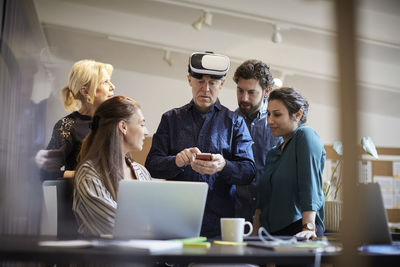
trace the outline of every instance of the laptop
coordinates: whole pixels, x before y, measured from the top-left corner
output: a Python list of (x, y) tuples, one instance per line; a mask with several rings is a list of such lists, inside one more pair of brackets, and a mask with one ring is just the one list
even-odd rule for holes
[(363, 238), (362, 243), (367, 244), (392, 244), (392, 238), (390, 233), (386, 211), (384, 207), (383, 200), (379, 184), (375, 183), (369, 183), (367, 184), (359, 184), (359, 188), (362, 199), (362, 206), (360, 211), (361, 219), (364, 228), (365, 234)]
[(196, 237), (200, 235), (201, 227), (208, 190), (208, 184), (201, 182), (159, 181), (150, 181), (122, 180), (119, 185), (118, 204), (113, 234), (113, 238), (120, 239), (158, 239), (158, 240)]
[[(393, 244), (392, 239), (390, 231), (389, 231), (387, 215), (384, 206), (379, 184), (375, 183), (369, 183), (367, 184), (359, 184), (358, 189), (362, 198), (360, 212), (353, 216), (359, 216), (359, 220), (364, 228), (364, 234), (361, 241), (363, 245), (376, 244)], [(261, 242), (258, 236), (252, 236), (245, 239), (250, 246), (262, 247), (270, 249), (284, 250), (287, 248), (293, 248), (293, 245), (277, 245), (265, 244)], [(274, 236), (284, 240), (288, 240), (290, 236)], [(296, 238), (298, 242), (303, 240)], [(304, 247), (305, 251), (310, 248)], [(270, 241), (272, 240), (266, 239)]]

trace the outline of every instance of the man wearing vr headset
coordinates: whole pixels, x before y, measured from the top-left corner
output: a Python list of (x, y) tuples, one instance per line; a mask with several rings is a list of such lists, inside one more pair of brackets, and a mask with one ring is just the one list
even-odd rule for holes
[[(152, 146), (146, 160), (146, 167), (153, 177), (163, 178), (173, 180), (208, 182), (209, 188), (202, 226), (201, 235), (211, 238), (220, 235), (220, 217), (234, 217), (234, 202), (230, 194), (232, 185), (243, 185), (251, 182), (255, 174), (255, 165), (251, 146), (252, 140), (244, 119), (220, 104), (218, 96), (225, 80), (225, 76), (228, 71), (230, 63), (229, 58), (225, 56), (207, 52), (205, 53), (194, 53), (190, 56), (188, 69), (189, 73), (187, 77), (192, 90), (193, 99), (185, 106), (173, 109), (163, 114), (159, 127), (153, 137)], [(196, 155), (202, 152), (212, 154), (209, 160), (196, 159)]]
[(236, 186), (235, 199), (235, 216), (244, 218), (248, 221), (253, 221), (253, 216), (256, 210), (258, 190), (257, 186), (264, 172), (267, 152), (279, 142), (280, 138), (272, 135), (270, 128), (267, 122), (267, 112), (268, 102), (266, 100), (274, 84), (272, 75), (269, 66), (263, 62), (258, 60), (247, 60), (240, 65), (236, 70), (233, 79), (237, 85), (237, 92), (238, 108), (235, 112), (243, 116), (253, 140), (252, 148), (256, 165), (256, 174), (252, 184), (241, 186)]

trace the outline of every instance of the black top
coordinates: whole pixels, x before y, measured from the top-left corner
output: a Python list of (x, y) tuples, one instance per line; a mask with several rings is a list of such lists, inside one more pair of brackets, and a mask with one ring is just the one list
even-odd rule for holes
[[(79, 153), (83, 139), (87, 136), (90, 130), (89, 126), (91, 122), (91, 116), (83, 115), (76, 111), (60, 119), (54, 126), (52, 136), (50, 141), (46, 149), (59, 149), (63, 151), (63, 156), (64, 170), (75, 170), (77, 163), (77, 157)], [(42, 178), (46, 180), (51, 179), (56, 179), (63, 176), (63, 171), (51, 173), (42, 170)]]

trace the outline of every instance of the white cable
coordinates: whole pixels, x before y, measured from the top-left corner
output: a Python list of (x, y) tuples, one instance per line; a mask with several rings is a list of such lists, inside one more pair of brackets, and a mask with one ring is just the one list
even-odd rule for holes
[(316, 249), (315, 250), (315, 254), (314, 267), (320, 267), (321, 262), (321, 258), (323, 250), (322, 248), (318, 248)]
[[(293, 245), (297, 243), (297, 239), (294, 236), (288, 240), (286, 240), (274, 237), (268, 233), (268, 232), (264, 227), (260, 227), (258, 231), (258, 233), (260, 240), (264, 243), (268, 245), (275, 246), (284, 244), (288, 245), (287, 244)], [(264, 238), (263, 234), (265, 234), (270, 241)]]

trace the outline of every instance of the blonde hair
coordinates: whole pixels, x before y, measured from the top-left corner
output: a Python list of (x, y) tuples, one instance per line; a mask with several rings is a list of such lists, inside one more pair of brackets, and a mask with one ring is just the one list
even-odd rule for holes
[[(61, 96), (64, 107), (66, 111), (71, 112), (77, 110), (81, 107), (83, 101), (86, 101), (92, 104), (94, 100), (96, 89), (102, 81), (103, 77), (103, 69), (111, 76), (112, 75), (113, 67), (112, 65), (99, 62), (92, 60), (85, 60), (76, 61), (71, 70), (69, 75), (68, 84), (61, 89)], [(80, 91), (84, 87), (86, 87), (88, 92), (89, 97), (86, 100)]]

